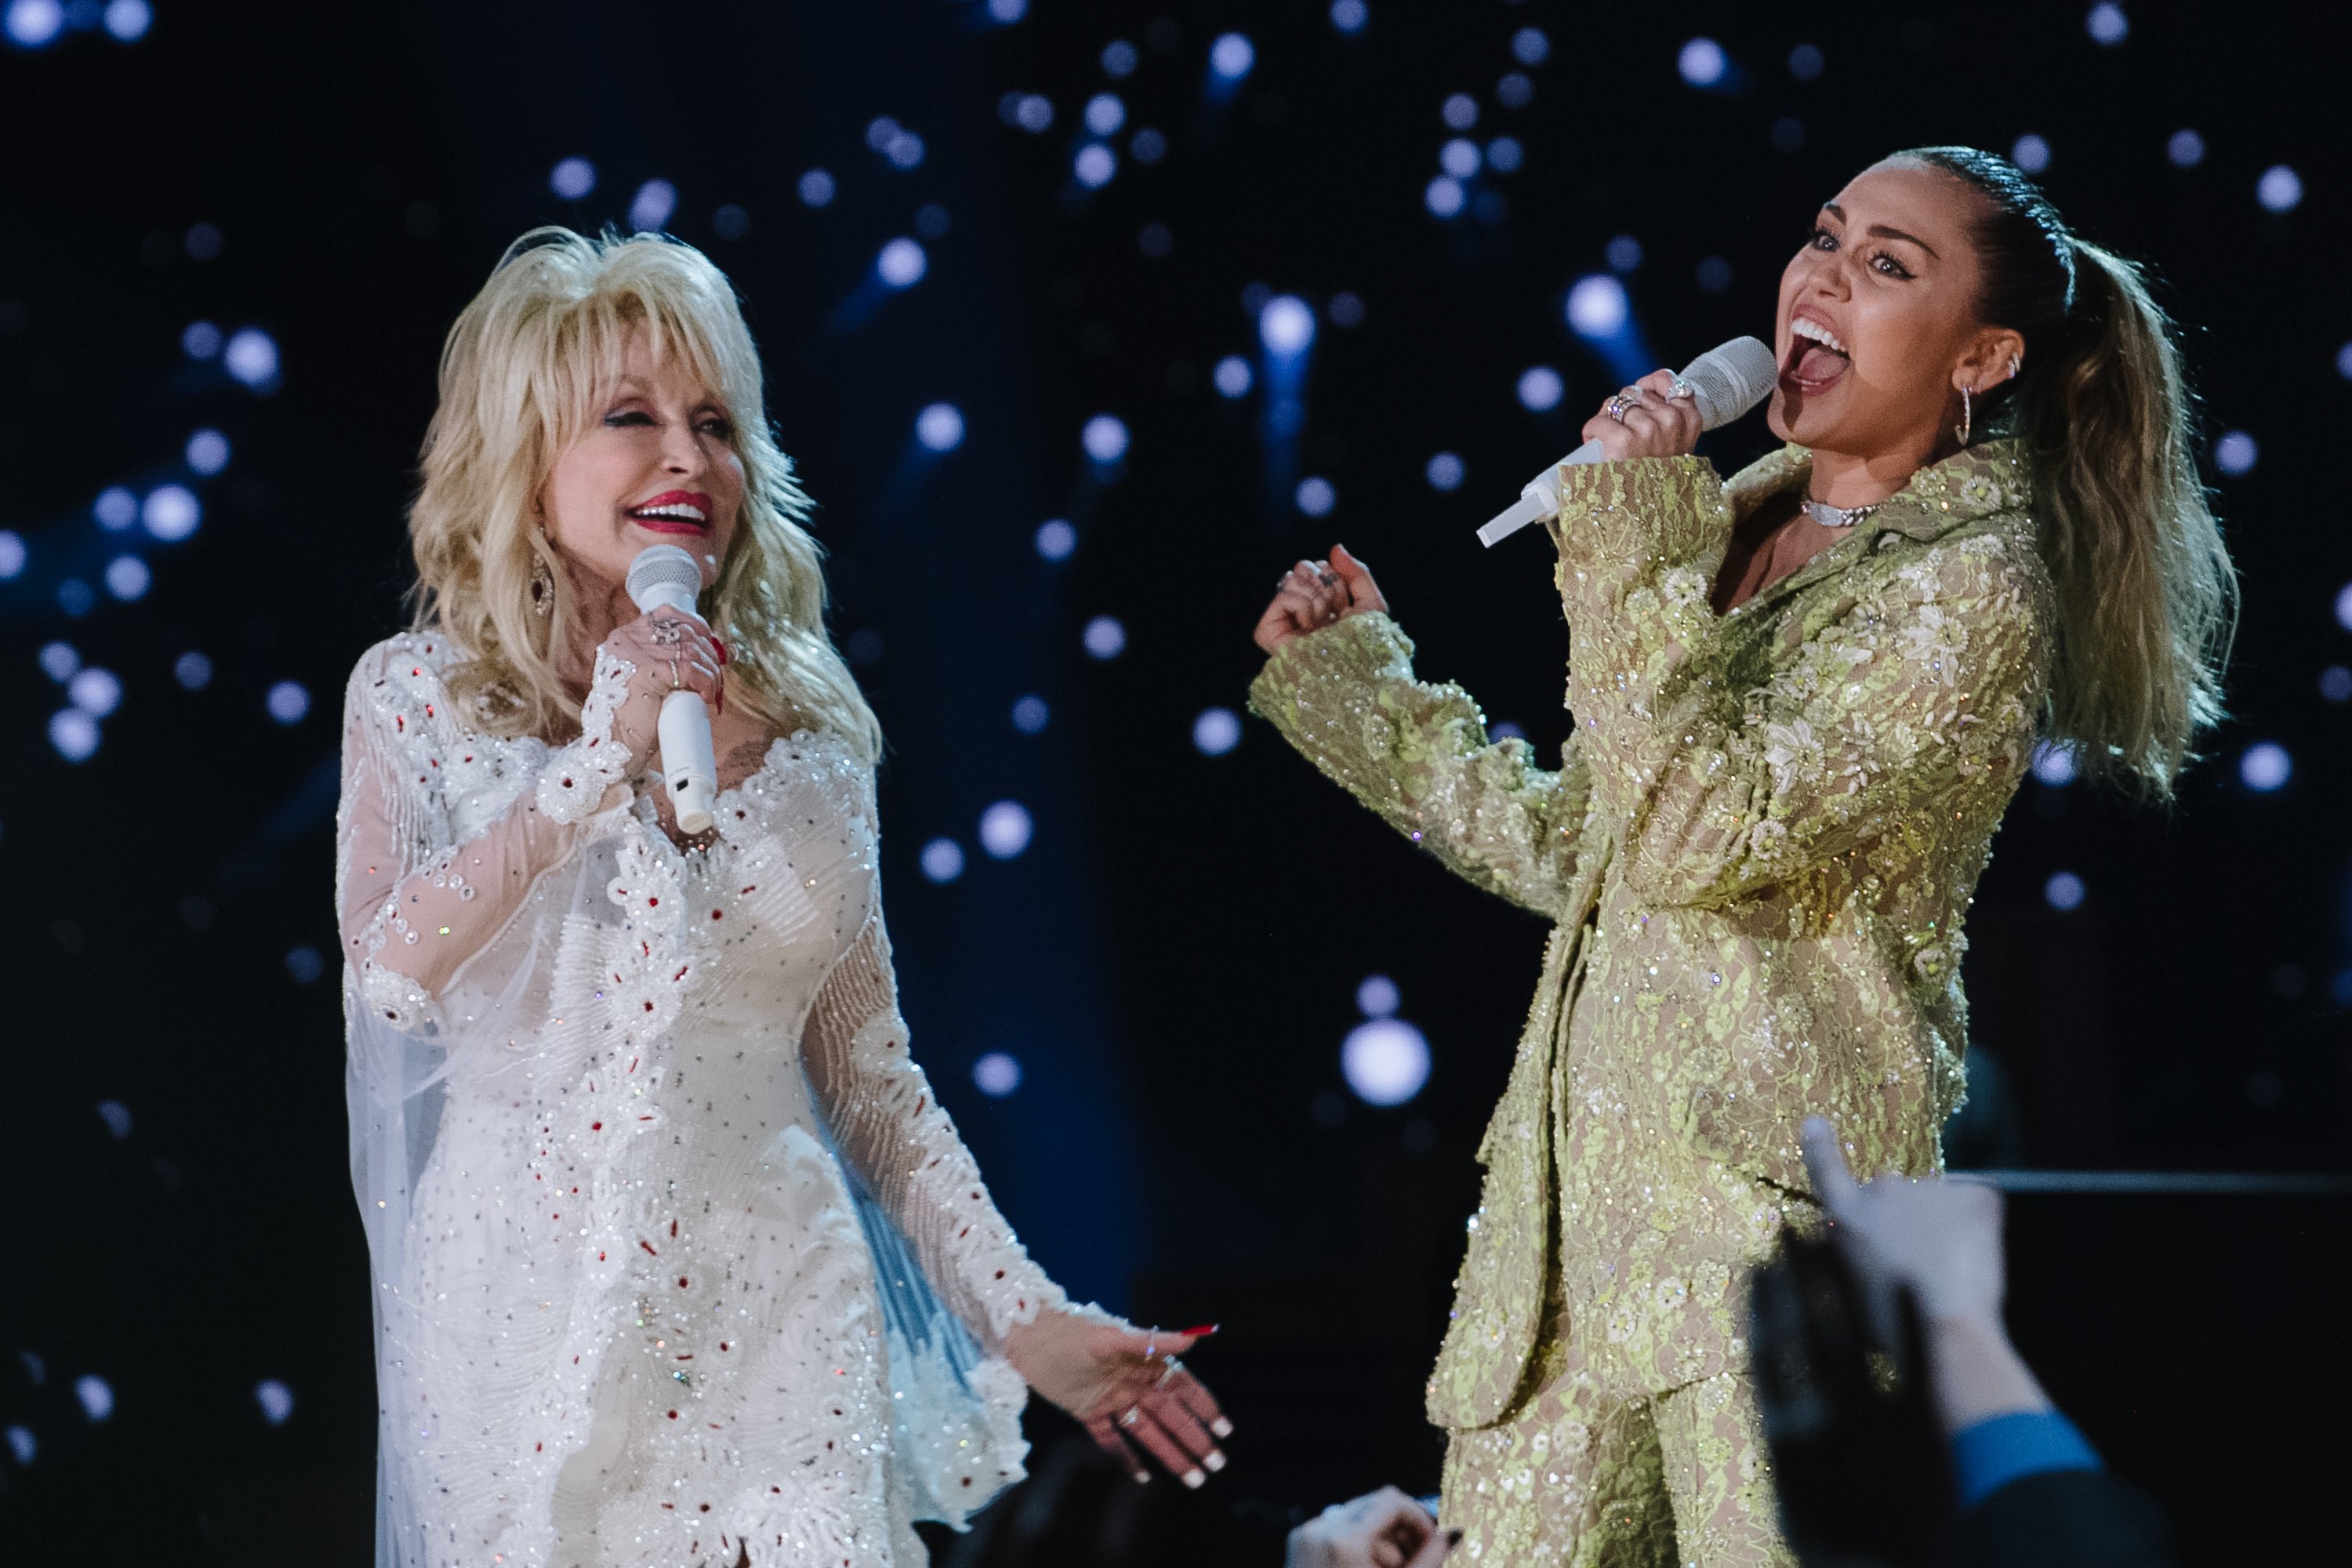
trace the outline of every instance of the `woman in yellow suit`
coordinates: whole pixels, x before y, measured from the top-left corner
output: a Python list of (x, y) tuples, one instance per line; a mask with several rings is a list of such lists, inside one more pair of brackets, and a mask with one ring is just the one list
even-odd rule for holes
[(1746, 1370), (1745, 1278), (1786, 1222), (1818, 1223), (1798, 1143), (1807, 1116), (1830, 1117), (1855, 1171), (1937, 1172), (1939, 1127), (1962, 1095), (1961, 925), (1994, 830), (2040, 737), (2074, 748), (2084, 773), (2162, 797), (2218, 700), (2233, 576), (2189, 451), (2189, 402), (2163, 319), (2132, 265), (2074, 237), (2042, 195), (2007, 161), (1967, 148), (1901, 153), (1863, 173), (1826, 205), (1781, 280), (1770, 427), (1789, 444), (1726, 482), (1692, 452), (1700, 419), (1670, 374), (1625, 388), (1584, 428), (1610, 460), (1560, 470), (1557, 578), (1571, 635), (1567, 700), (1575, 730), (1554, 773), (1514, 738), (1490, 743), (1478, 709), (1458, 687), (1423, 683), (1370, 574), (1341, 548), (1287, 574), (1256, 634), (1270, 655), (1252, 705), (1323, 771), (1468, 879), (1558, 921), (1510, 1080), (1481, 1149), (1486, 1179), (1427, 1405), (1450, 1436), (1444, 1506), (1470, 1561), (1506, 1564), (1785, 1563)]

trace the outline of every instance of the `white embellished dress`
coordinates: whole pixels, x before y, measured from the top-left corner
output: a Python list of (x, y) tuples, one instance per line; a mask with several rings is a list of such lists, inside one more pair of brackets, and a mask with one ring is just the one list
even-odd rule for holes
[(381, 643), (362, 658), (348, 687), (338, 828), (354, 1185), (370, 1232), (381, 1416), (378, 1568), (550, 1568), (751, 1563), (890, 1568), (925, 1561), (913, 1520), (962, 1520), (1021, 1474), (1023, 1381), (1000, 1354), (1007, 1331), (1066, 1300), (1024, 1253), (908, 1050), (879, 907), (872, 773), (837, 737), (803, 732), (775, 741), (759, 770), (720, 797), (716, 843), (681, 851), (658, 826), (650, 788), (631, 786), (610, 724), (631, 669), (600, 661), (579, 740), (562, 747), (472, 730), (451, 704), (440, 672), (461, 656), (436, 633), (413, 633)]

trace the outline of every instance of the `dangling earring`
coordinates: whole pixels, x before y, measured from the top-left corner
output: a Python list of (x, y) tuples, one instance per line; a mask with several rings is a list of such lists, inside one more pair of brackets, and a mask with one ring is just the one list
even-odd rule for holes
[(1963, 420), (1953, 427), (1959, 445), (1963, 449), (1967, 447), (1972, 426), (1972, 409), (1969, 389), (1964, 385), (1960, 389), (1963, 399)]
[(553, 607), (554, 582), (551, 571), (543, 554), (535, 550), (530, 584), (530, 594), (533, 613), (541, 617), (551, 616)]

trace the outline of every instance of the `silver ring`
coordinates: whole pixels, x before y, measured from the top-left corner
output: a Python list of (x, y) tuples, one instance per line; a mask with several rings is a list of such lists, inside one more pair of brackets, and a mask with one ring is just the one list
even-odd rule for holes
[(679, 664), (677, 658), (673, 657), (670, 660), (673, 675), (673, 690), (684, 689), (679, 669)]
[(1322, 571), (1318, 573), (1318, 579), (1321, 586), (1328, 589), (1338, 586), (1340, 581), (1336, 574), (1328, 571)]
[(1119, 1425), (1125, 1427), (1133, 1428), (1139, 1424), (1141, 1413), (1139, 1404), (1129, 1407), (1119, 1418)]
[(1672, 386), (1668, 395), (1671, 399), (1679, 400), (1688, 399), (1694, 395), (1694, 388), (1678, 373), (1672, 376)]
[(1623, 425), (1626, 407), (1632, 405), (1626, 394), (1621, 393), (1612, 396), (1604, 406), (1605, 413), (1614, 421)]
[(1180, 1359), (1172, 1356), (1168, 1359), (1156, 1386), (1164, 1387), (1175, 1374), (1184, 1370), (1183, 1365)]
[(662, 647), (677, 647), (684, 641), (684, 628), (681, 621), (670, 617), (652, 621), (648, 635), (653, 644)]

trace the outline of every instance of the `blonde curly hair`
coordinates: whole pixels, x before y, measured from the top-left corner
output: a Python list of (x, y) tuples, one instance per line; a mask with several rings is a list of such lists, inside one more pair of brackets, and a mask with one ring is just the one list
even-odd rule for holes
[[(761, 362), (727, 278), (699, 250), (658, 234), (592, 237), (551, 226), (519, 237), (452, 327), (440, 361), (438, 405), (427, 429), (408, 528), (418, 576), (412, 594), (416, 627), (438, 630), (468, 656), (447, 674), (452, 693), (488, 731), (564, 739), (576, 731), (581, 691), (568, 689), (560, 672), (573, 624), (570, 579), (536, 520), (538, 500), (557, 456), (587, 429), (601, 393), (615, 377), (629, 335), (643, 331), (656, 360), (675, 353), (727, 407), (746, 479), (740, 519), (715, 585), (702, 595), (703, 614), (729, 647), (728, 695), (779, 730), (818, 729), (840, 735), (870, 764), (880, 753), (879, 725), (825, 630), (822, 551), (805, 527), (811, 507), (764, 415)], [(534, 574), (553, 602), (543, 614), (533, 599)]]

